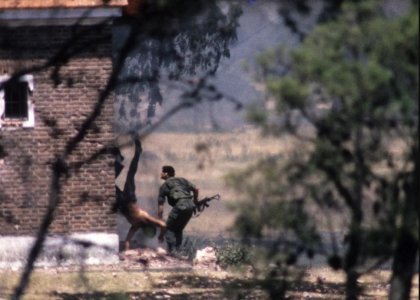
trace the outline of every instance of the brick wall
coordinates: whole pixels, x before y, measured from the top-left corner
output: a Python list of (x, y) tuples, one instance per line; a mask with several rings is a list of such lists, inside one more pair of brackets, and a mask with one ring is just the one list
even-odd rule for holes
[[(76, 54), (68, 61), (59, 61), (63, 64), (58, 76), (52, 76), (54, 69), (48, 68), (38, 72), (33, 72), (35, 87), (31, 99), (35, 105), (35, 128), (3, 125), (0, 129), (0, 144), (7, 155), (0, 159), (0, 235), (20, 235), (33, 234), (37, 230), (48, 205), (52, 173), (51, 164), (55, 156), (61, 154), (70, 138), (76, 134), (82, 123), (92, 110), (111, 72), (111, 26), (98, 28), (83, 26), (77, 30), (64, 26), (31, 27), (0, 28), (0, 72), (11, 72), (22, 67), (28, 67), (41, 65), (58, 52), (70, 39), (74, 40), (66, 48), (65, 53), (76, 49)], [(116, 233), (116, 216), (110, 213), (110, 207), (115, 198), (114, 173), (114, 161), (112, 155), (106, 155), (71, 172), (69, 177), (62, 182), (61, 202), (56, 213), (55, 219), (51, 226), (51, 233), (98, 231)], [(66, 162), (70, 165), (81, 162), (112, 141), (113, 105), (110, 97), (106, 102), (101, 114), (87, 135)]]

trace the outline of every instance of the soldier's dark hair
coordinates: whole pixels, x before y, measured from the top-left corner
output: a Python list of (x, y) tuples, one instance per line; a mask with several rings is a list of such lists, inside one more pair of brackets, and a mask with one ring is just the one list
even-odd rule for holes
[(167, 173), (168, 175), (172, 177), (173, 176), (175, 176), (175, 170), (172, 166), (166, 165), (162, 167), (162, 171), (163, 173)]

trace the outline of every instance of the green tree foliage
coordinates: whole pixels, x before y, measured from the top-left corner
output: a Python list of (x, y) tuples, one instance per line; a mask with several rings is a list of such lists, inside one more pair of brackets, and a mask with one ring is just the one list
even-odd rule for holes
[[(190, 0), (178, 0), (174, 1), (147, 1), (145, 5), (140, 7), (139, 15), (122, 18), (115, 22), (114, 47), (116, 48), (114, 60), (120, 59), (124, 62), (116, 88), (118, 106), (117, 110), (119, 121), (123, 127), (133, 130), (140, 128), (150, 122), (155, 115), (156, 106), (162, 104), (165, 98), (161, 92), (161, 82), (169, 82), (186, 81), (192, 78), (206, 78), (214, 75), (223, 57), (230, 57), (229, 45), (237, 38), (236, 33), (239, 17), (242, 13), (241, 7), (234, 3), (225, 3), (224, 10), (218, 1)], [(148, 108), (145, 116), (140, 114), (137, 107), (142, 101), (148, 103)], [(223, 97), (219, 95), (212, 100), (218, 101)], [(193, 95), (194, 101), (202, 95)], [(121, 55), (122, 50), (128, 52)], [(211, 94), (217, 94), (213, 89)], [(129, 44), (130, 48), (126, 49)]]
[[(390, 299), (408, 299), (418, 247), (418, 83), (418, 4), (414, 3), (411, 10), (389, 18), (383, 10), (384, 1), (344, 1), (339, 15), (316, 27), (303, 41), (301, 46), (294, 50), (274, 49), (260, 57), (259, 77), (263, 78), (268, 94), (266, 109), (257, 108), (250, 112), (250, 118), (263, 128), (264, 133), (281, 137), (294, 136), (296, 144), (293, 152), (287, 156), (280, 154), (250, 167), (244, 172), (230, 177), (231, 182), (248, 200), (240, 207), (236, 227), (243, 236), (273, 239), (274, 245), (268, 257), (271, 262), (281, 262), (281, 245), (287, 240), (295, 246), (283, 248), (291, 255), (325, 253), (332, 268), (345, 270), (347, 276), (346, 287), (347, 299), (357, 299), (360, 292), (357, 281), (360, 275), (381, 263), (393, 258), (393, 275)], [(345, 233), (344, 248), (341, 252), (333, 235), (330, 240), (321, 238), (321, 231)]]

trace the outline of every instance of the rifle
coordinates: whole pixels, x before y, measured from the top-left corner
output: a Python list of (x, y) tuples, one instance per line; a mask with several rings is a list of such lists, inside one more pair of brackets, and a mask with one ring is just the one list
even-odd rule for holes
[(194, 217), (198, 217), (201, 213), (207, 207), (209, 207), (209, 202), (213, 200), (220, 200), (220, 198), (221, 198), (219, 194), (217, 194), (210, 197), (206, 197), (202, 199), (195, 202), (195, 206), (193, 210), (193, 213)]

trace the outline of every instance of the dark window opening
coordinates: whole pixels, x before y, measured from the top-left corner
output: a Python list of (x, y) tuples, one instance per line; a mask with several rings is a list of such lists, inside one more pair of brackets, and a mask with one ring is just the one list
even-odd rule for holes
[(5, 118), (22, 119), (28, 119), (28, 83), (24, 81), (17, 81), (15, 82), (10, 82), (6, 84), (5, 89)]

